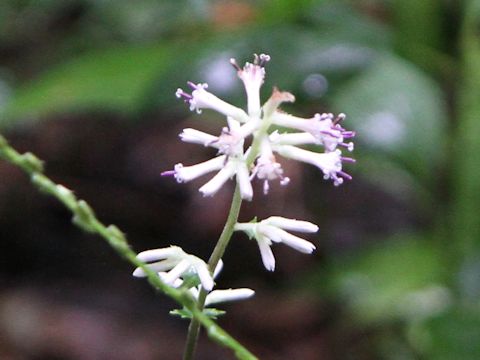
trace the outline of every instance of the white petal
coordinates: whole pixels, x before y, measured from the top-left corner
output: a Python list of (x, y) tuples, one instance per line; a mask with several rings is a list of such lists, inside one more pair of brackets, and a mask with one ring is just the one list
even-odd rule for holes
[(227, 121), (229, 130), (232, 132), (236, 133), (241, 128), (241, 124), (240, 122), (236, 120), (231, 117), (227, 117)]
[(224, 260), (220, 259), (214, 271), (213, 277), (214, 279), (217, 278), (217, 277), (222, 270), (224, 265), (223, 261)]
[(266, 237), (270, 240), (274, 242), (278, 243), (282, 242), (282, 235), (279, 228), (265, 224), (262, 221), (257, 227), (257, 231), (261, 234)]
[(236, 223), (234, 227), (234, 230), (237, 231), (251, 232), (255, 230), (255, 227), (258, 225), (255, 223)]
[(183, 253), (182, 249), (176, 246), (169, 246), (171, 247), (148, 250), (141, 252), (137, 255), (137, 259), (138, 259), (144, 262), (150, 262), (165, 259), (174, 256), (179, 256)]
[(322, 170), (324, 174), (328, 177), (342, 170), (341, 157), (340, 159), (341, 153), (338, 149), (332, 152), (324, 153), (317, 153), (299, 148), (294, 146), (286, 145), (274, 146), (274, 149), (281, 155), (295, 160), (304, 162), (309, 163), (317, 167)]
[(190, 263), (188, 260), (184, 259), (179, 262), (173, 269), (168, 272), (164, 278), (164, 282), (168, 284), (173, 285), (174, 281), (177, 279), (191, 267)]
[(286, 218), (277, 216), (272, 216), (262, 221), (263, 222), (269, 225), (275, 226), (286, 230), (310, 233), (318, 232), (318, 226), (310, 222), (293, 219)]
[(267, 239), (261, 238), (257, 238), (257, 241), (261, 255), (263, 264), (268, 271), (274, 271), (275, 267), (275, 259), (269, 243), (268, 244)]
[(142, 269), (138, 267), (133, 271), (132, 275), (135, 277), (146, 277), (146, 274), (143, 269)]
[[(194, 287), (190, 288), (189, 290), (191, 294), (194, 299), (198, 300), (199, 295), (199, 291), (198, 288)], [(207, 296), (208, 298), (208, 295)]]
[[(183, 280), (179, 278), (178, 278), (174, 280), (172, 284), (168, 284), (171, 285), (173, 287), (177, 288), (181, 286), (183, 284)], [(167, 281), (168, 279), (168, 273), (166, 272), (159, 272), (158, 274), (160, 278), (163, 282), (168, 283)]]
[(241, 122), (246, 122), (249, 118), (247, 114), (243, 110), (228, 103), (222, 100), (216, 96), (211, 93), (207, 91), (201, 85), (197, 89), (192, 92), (192, 99), (190, 102), (191, 106), (198, 109), (203, 109), (205, 108), (212, 109), (227, 116), (229, 116)]
[(291, 234), (283, 230), (279, 229), (277, 229), (280, 234), (281, 234), (282, 242), (286, 245), (293, 248), (298, 251), (309, 254), (310, 253), (311, 253), (315, 250), (315, 246), (311, 243), (301, 238)]
[(183, 129), (182, 133), (180, 133), (179, 137), (180, 137), (182, 141), (192, 143), (200, 144), (206, 146), (213, 143), (213, 145), (216, 140), (218, 140), (218, 137), (209, 134), (195, 129), (189, 128), (185, 128), (187, 129)]
[(240, 189), (241, 194), (241, 198), (244, 200), (250, 201), (252, 199), (253, 195), (253, 189), (250, 181), (248, 168), (247, 167), (245, 163), (242, 163), (238, 165), (236, 179)]
[(282, 145), (298, 145), (311, 144), (315, 144), (319, 142), (317, 138), (315, 138), (312, 134), (305, 132), (301, 133), (286, 133), (280, 134), (276, 133), (272, 133), (269, 138), (272, 143)]
[[(155, 272), (162, 272), (170, 270), (178, 264), (180, 260), (175, 258), (173, 259), (168, 259), (150, 264), (149, 263), (148, 268)], [(132, 275), (136, 277), (143, 277), (147, 276), (143, 269), (142, 269), (138, 267), (134, 271)]]
[(195, 165), (189, 166), (184, 166), (180, 164), (175, 165), (175, 175), (174, 175), (178, 182), (187, 182), (213, 171), (219, 170), (223, 167), (225, 160), (225, 156), (223, 155)]
[(253, 118), (243, 125), (237, 130), (238, 136), (242, 137), (244, 139), (252, 134), (258, 129), (261, 124), (261, 120), (257, 118)]
[(212, 196), (222, 187), (224, 183), (228, 180), (234, 175), (236, 170), (235, 165), (232, 161), (228, 161), (226, 166), (221, 169), (212, 179), (202, 186), (199, 190), (204, 196)]
[(247, 288), (238, 288), (240, 289), (235, 289), (215, 290), (208, 294), (206, 298), (206, 306), (219, 303), (225, 302), (236, 301), (246, 299), (253, 296), (255, 292), (251, 289)]
[(214, 283), (213, 279), (210, 273), (206, 264), (202, 261), (195, 264), (195, 268), (198, 275), (200, 279), (202, 285), (204, 289), (208, 291), (212, 290)]

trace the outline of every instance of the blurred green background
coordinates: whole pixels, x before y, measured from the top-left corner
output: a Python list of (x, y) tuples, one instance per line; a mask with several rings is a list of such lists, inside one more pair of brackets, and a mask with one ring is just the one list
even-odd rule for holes
[[(222, 287), (249, 286), (258, 292), (253, 300), (229, 306), (220, 323), (262, 359), (480, 359), (480, 162), (476, 157), (480, 148), (480, 0), (279, 0), (275, 1), (139, 0), (1, 0), (0, 5), (0, 130), (19, 150), (30, 150), (47, 161), (47, 173), (92, 204), (100, 218), (125, 230), (135, 251), (176, 244), (207, 259), (225, 220), (231, 189), (227, 187), (212, 199), (202, 199), (197, 190), (203, 179), (183, 186), (158, 175), (178, 162), (192, 164), (212, 156), (208, 150), (181, 143), (176, 135), (186, 126), (217, 133), (225, 121), (214, 113), (192, 114), (173, 94), (188, 81), (208, 82), (213, 93), (242, 107), (245, 103), (244, 90), (227, 60), (251, 61), (253, 52), (271, 54), (262, 95), (266, 100), (273, 85), (296, 94), (297, 102), (283, 109), (308, 118), (317, 112), (347, 113), (346, 127), (357, 132), (354, 166), (347, 166), (355, 179), (336, 189), (315, 169), (284, 163), (292, 182), (285, 188), (275, 187), (267, 199), (261, 194), (243, 209), (242, 220), (271, 215), (296, 217), (318, 223), (321, 231), (311, 239), (319, 249), (311, 258), (280, 247), (274, 248), (278, 264), (274, 274), (263, 271), (256, 245), (241, 236), (235, 237), (224, 259), (227, 267), (219, 280)], [(71, 227), (68, 213), (52, 200), (37, 194), (18, 170), (0, 162), (0, 359), (180, 359), (187, 324), (165, 314), (175, 305), (154, 293), (145, 282), (132, 279), (130, 267), (115, 256), (106, 244)], [(231, 354), (202, 339), (197, 359), (229, 359)]]

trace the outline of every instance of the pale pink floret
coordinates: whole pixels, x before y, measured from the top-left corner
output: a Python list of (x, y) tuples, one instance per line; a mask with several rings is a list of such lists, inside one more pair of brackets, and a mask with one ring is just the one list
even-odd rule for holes
[(315, 250), (315, 246), (311, 243), (286, 231), (287, 230), (309, 233), (318, 231), (318, 227), (314, 224), (306, 221), (302, 221), (275, 216), (258, 222), (242, 223), (238, 223), (234, 226), (236, 231), (243, 231), (251, 238), (255, 238), (258, 244), (263, 264), (268, 271), (273, 271), (275, 267), (275, 260), (271, 248), (272, 242), (282, 243), (296, 250), (307, 254), (311, 253)]

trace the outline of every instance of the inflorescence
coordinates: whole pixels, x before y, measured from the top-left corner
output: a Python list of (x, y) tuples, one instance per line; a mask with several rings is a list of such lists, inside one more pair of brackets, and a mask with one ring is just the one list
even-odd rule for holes
[[(310, 118), (300, 118), (281, 111), (279, 107), (282, 103), (296, 101), (292, 94), (274, 88), (271, 97), (261, 106), (260, 90), (265, 78), (265, 66), (271, 56), (255, 54), (253, 63), (247, 63), (241, 68), (234, 59), (230, 61), (244, 85), (247, 96), (247, 111), (230, 104), (209, 92), (207, 84), (187, 82), (192, 92), (187, 92), (180, 88), (176, 91), (176, 96), (184, 100), (192, 110), (200, 114), (203, 109), (213, 109), (226, 117), (226, 123), (217, 136), (190, 128), (184, 129), (179, 136), (182, 141), (216, 149), (216, 154), (212, 159), (196, 164), (186, 166), (178, 162), (172, 170), (163, 172), (162, 176), (172, 176), (180, 183), (188, 182), (209, 173), (217, 173), (198, 190), (205, 196), (214, 196), (229, 179), (235, 178), (243, 200), (251, 201), (253, 197), (252, 180), (257, 179), (263, 183), (263, 193), (268, 194), (271, 181), (277, 180), (284, 186), (290, 183), (290, 178), (285, 175), (281, 163), (277, 161), (277, 154), (284, 158), (296, 160), (314, 165), (322, 171), (325, 180), (331, 180), (336, 187), (352, 177), (342, 169), (345, 163), (355, 163), (354, 158), (342, 156), (342, 149), (352, 152), (355, 146), (350, 140), (356, 134), (342, 127), (345, 114), (318, 113)], [(173, 247), (146, 251), (138, 255), (140, 259), (148, 262), (165, 282), (175, 287), (184, 286), (184, 277), (198, 276), (198, 283), (188, 289), (196, 299), (201, 286), (208, 292), (207, 303), (248, 298), (254, 294), (253, 290), (247, 289), (212, 290), (214, 286), (214, 279), (220, 270), (210, 274), (207, 264), (197, 257), (187, 254), (181, 248)], [(257, 242), (265, 269), (274, 271), (275, 261), (271, 247), (272, 243), (282, 243), (304, 253), (313, 253), (315, 245), (287, 231), (313, 233), (319, 228), (311, 222), (272, 216), (259, 222), (237, 223), (233, 230), (244, 232)], [(301, 148), (306, 145), (319, 145), (324, 151), (318, 152)], [(133, 275), (144, 276), (143, 270), (137, 269)]]

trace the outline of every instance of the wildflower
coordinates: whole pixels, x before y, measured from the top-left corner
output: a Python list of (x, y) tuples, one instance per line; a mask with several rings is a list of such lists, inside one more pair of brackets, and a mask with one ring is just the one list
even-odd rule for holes
[[(343, 113), (336, 116), (330, 113), (316, 114), (311, 119), (306, 119), (287, 114), (279, 110), (280, 104), (296, 100), (292, 94), (274, 88), (271, 96), (261, 107), (260, 91), (265, 79), (265, 66), (271, 57), (264, 54), (254, 55), (253, 63), (247, 63), (241, 68), (233, 58), (230, 61), (244, 85), (247, 96), (247, 112), (224, 101), (207, 91), (208, 84), (187, 82), (192, 89), (191, 95), (179, 88), (176, 93), (177, 97), (182, 98), (190, 105), (190, 109), (200, 113), (202, 109), (212, 109), (226, 116), (228, 125), (223, 128), (218, 137), (192, 128), (184, 129), (180, 136), (183, 141), (217, 149), (217, 155), (212, 159), (195, 165), (185, 166), (181, 163), (176, 164), (173, 170), (163, 172), (162, 175), (173, 175), (178, 182), (187, 182), (211, 172), (218, 172), (198, 190), (205, 196), (212, 196), (230, 179), (234, 177), (239, 185), (242, 198), (250, 201), (253, 196), (251, 181), (256, 178), (263, 182), (263, 193), (268, 194), (271, 181), (278, 179), (281, 185), (287, 185), (291, 179), (285, 175), (281, 163), (276, 159), (276, 154), (315, 165), (323, 172), (325, 179), (331, 179), (336, 186), (342, 184), (345, 179), (351, 179), (350, 175), (343, 171), (343, 163), (355, 161), (351, 158), (341, 156), (341, 147), (353, 152), (354, 144), (346, 140), (356, 136), (354, 132), (345, 129), (339, 124), (346, 118)], [(324, 152), (320, 153), (303, 149), (298, 146), (309, 144), (324, 146)], [(279, 126), (292, 129), (298, 132), (281, 134), (276, 131), (270, 131), (271, 126)], [(245, 150), (246, 138), (254, 137)]]
[(293, 248), (298, 251), (305, 253), (312, 253), (315, 248), (313, 244), (297, 236), (291, 234), (286, 230), (307, 233), (313, 233), (318, 231), (318, 226), (310, 222), (291, 219), (276, 216), (272, 216), (259, 222), (239, 223), (235, 224), (235, 231), (243, 231), (251, 238), (255, 238), (258, 244), (264, 266), (268, 271), (273, 271), (275, 267), (275, 260), (271, 248), (272, 242), (282, 243)]
[(222, 132), (218, 137), (193, 129), (184, 129), (180, 136), (183, 141), (196, 143), (216, 148), (221, 155), (207, 161), (191, 166), (185, 166), (181, 163), (176, 164), (173, 171), (167, 171), (162, 173), (162, 175), (173, 175), (178, 182), (187, 182), (211, 172), (218, 171), (216, 175), (198, 190), (205, 196), (213, 196), (223, 185), (227, 181), (235, 175), (236, 180), (239, 185), (242, 198), (249, 201), (253, 196), (253, 191), (249, 176), (249, 171), (246, 162), (246, 157), (243, 152), (243, 139), (255, 130), (249, 125), (240, 126), (240, 123), (230, 118), (229, 121), (229, 127), (222, 128)]
[(237, 119), (242, 122), (248, 121), (248, 115), (243, 110), (228, 103), (220, 99), (206, 90), (208, 88), (208, 84), (204, 83), (195, 84), (189, 81), (188, 84), (193, 90), (191, 94), (186, 93), (182, 88), (178, 88), (175, 94), (177, 98), (183, 98), (190, 106), (191, 111), (195, 110), (196, 112), (200, 114), (202, 109), (212, 109), (224, 115)]
[[(211, 291), (207, 289), (206, 290), (210, 291), (207, 295), (205, 301), (205, 306), (221, 303), (228, 302), (243, 300), (248, 298), (254, 295), (254, 290), (247, 288), (229, 289), (225, 289), (215, 290)], [(181, 276), (172, 281), (170, 277), (168, 272), (161, 271), (158, 274), (163, 281), (176, 288), (182, 286), (184, 282)], [(189, 292), (190, 292), (194, 299), (198, 300), (201, 289), (200, 285), (189, 288)], [(216, 267), (213, 276), (215, 280), (223, 268), (223, 262), (224, 261), (220, 260)]]
[(254, 117), (259, 117), (261, 112), (260, 97), (260, 89), (264, 82), (265, 74), (265, 67), (266, 62), (270, 61), (270, 56), (265, 54), (259, 55), (255, 54), (253, 64), (247, 62), (243, 68), (243, 69), (238, 66), (235, 59), (230, 59), (231, 64), (236, 68), (238, 77), (243, 81), (247, 95), (248, 111), (249, 116)]
[(345, 119), (345, 114), (341, 113), (335, 119), (332, 113), (315, 114), (313, 118), (309, 119), (305, 119), (297, 117), (278, 111), (272, 115), (272, 122), (277, 125), (304, 131), (310, 134), (315, 138), (317, 143), (323, 145), (328, 152), (334, 151), (339, 146), (347, 147), (348, 151), (353, 151), (353, 142), (345, 143), (344, 139), (354, 137), (355, 133), (351, 131), (348, 131), (341, 127), (339, 123)]
[(352, 176), (342, 170), (342, 161), (349, 162), (354, 162), (355, 160), (351, 158), (341, 156), (341, 151), (338, 149), (332, 152), (321, 153), (317, 153), (299, 148), (291, 145), (280, 145), (275, 147), (275, 151), (285, 157), (295, 160), (309, 163), (319, 168), (323, 172), (325, 181), (329, 179), (333, 180), (335, 186), (341, 185), (345, 179), (352, 180)]
[(266, 137), (261, 145), (260, 154), (256, 160), (256, 164), (252, 171), (250, 178), (252, 179), (256, 177), (261, 180), (263, 180), (263, 191), (265, 195), (268, 194), (270, 186), (269, 183), (270, 180), (280, 179), (280, 185), (286, 185), (290, 182), (290, 178), (283, 176), (283, 170), (280, 163), (277, 162), (272, 150), (270, 142)]
[[(205, 290), (209, 291), (213, 288), (214, 282), (207, 265), (203, 260), (193, 255), (187, 254), (179, 246), (171, 246), (169, 247), (144, 251), (138, 254), (137, 258), (142, 261), (147, 262), (150, 269), (158, 273), (164, 273), (162, 280), (166, 283), (172, 285), (185, 274), (195, 274), (199, 277), (201, 284)], [(138, 277), (145, 277), (146, 274), (142, 268), (138, 267), (133, 271), (133, 276)]]

